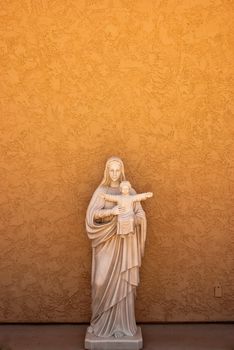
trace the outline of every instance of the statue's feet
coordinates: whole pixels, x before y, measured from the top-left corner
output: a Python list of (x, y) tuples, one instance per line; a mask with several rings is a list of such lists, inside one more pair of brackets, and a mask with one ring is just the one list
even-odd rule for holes
[(120, 338), (124, 336), (124, 333), (120, 331), (116, 331), (114, 334), (115, 339), (116, 338)]

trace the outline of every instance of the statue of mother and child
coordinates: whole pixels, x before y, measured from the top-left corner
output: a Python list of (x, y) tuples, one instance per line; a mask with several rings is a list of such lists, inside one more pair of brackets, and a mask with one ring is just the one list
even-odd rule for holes
[(86, 217), (86, 227), (87, 233), (92, 245), (92, 317), (87, 332), (97, 337), (111, 337), (115, 339), (127, 336), (134, 336), (137, 331), (135, 316), (134, 304), (136, 289), (139, 283), (139, 270), (144, 252), (147, 224), (144, 210), (142, 208), (140, 201), (144, 200), (153, 196), (152, 192), (136, 194), (129, 181), (125, 180), (124, 165), (121, 159), (117, 157), (110, 157), (106, 163), (103, 180), (94, 193), (88, 207)]

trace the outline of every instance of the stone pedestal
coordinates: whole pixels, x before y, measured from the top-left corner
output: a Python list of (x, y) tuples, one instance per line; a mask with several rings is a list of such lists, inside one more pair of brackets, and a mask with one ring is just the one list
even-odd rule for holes
[(86, 331), (85, 344), (85, 349), (92, 350), (139, 350), (143, 348), (143, 341), (142, 337), (141, 328), (137, 326), (137, 331), (135, 335), (133, 336), (125, 336), (121, 338), (109, 337), (98, 337), (94, 335), (87, 332)]

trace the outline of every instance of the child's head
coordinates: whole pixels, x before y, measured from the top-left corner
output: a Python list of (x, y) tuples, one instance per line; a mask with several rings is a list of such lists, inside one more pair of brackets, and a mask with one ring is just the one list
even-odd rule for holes
[(120, 187), (121, 193), (125, 194), (129, 194), (131, 187), (131, 185), (129, 181), (123, 181), (120, 183)]

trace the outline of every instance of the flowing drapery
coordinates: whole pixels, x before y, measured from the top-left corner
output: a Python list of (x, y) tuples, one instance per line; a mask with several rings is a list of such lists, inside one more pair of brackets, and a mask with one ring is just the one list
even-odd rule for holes
[[(136, 327), (134, 307), (135, 290), (139, 283), (139, 268), (141, 265), (141, 259), (143, 255), (146, 235), (146, 221), (145, 214), (139, 201), (134, 204), (134, 210), (136, 221), (140, 223), (135, 226), (134, 234), (130, 234), (123, 238), (116, 234), (117, 230), (117, 216), (112, 216), (97, 220), (96, 217), (98, 212), (114, 207), (113, 203), (106, 201), (100, 196), (101, 193), (120, 194), (119, 188), (114, 188), (104, 185), (100, 185), (94, 193), (87, 210), (86, 221), (86, 228), (88, 236), (91, 240), (92, 244), (92, 311), (91, 328), (94, 334), (98, 336), (111, 336), (116, 332), (121, 332), (127, 335), (134, 335), (137, 329)], [(131, 194), (136, 194), (132, 188)]]

